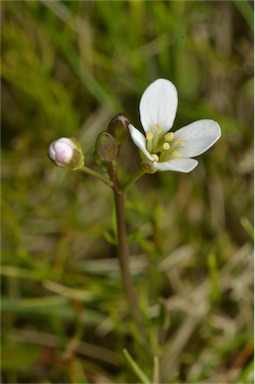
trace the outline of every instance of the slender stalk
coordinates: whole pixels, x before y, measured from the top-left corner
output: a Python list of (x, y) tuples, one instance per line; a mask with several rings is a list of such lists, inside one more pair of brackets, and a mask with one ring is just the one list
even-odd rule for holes
[(113, 184), (111, 180), (108, 178), (93, 170), (85, 166), (83, 166), (83, 167), (79, 169), (81, 171), (95, 177), (103, 182), (107, 185), (111, 187), (112, 187)]
[(125, 209), (124, 205), (125, 201), (125, 197), (124, 193), (121, 189), (118, 177), (112, 164), (113, 163), (108, 163), (108, 172), (111, 179), (113, 183), (112, 189), (114, 194), (114, 200), (115, 204), (117, 225), (118, 243), (118, 252), (119, 260), (124, 286), (130, 309), (133, 319), (142, 338), (142, 342), (146, 347), (148, 344), (139, 309), (137, 301), (137, 297), (133, 287), (131, 275), (129, 265), (129, 251), (126, 238), (127, 237), (127, 233), (125, 221)]
[(138, 170), (135, 174), (131, 176), (127, 182), (123, 185), (122, 189), (123, 191), (127, 191), (130, 186), (145, 174), (145, 172), (142, 168)]

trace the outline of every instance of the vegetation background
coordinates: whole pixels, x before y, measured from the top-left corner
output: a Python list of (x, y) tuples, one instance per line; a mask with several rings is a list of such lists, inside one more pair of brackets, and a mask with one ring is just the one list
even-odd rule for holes
[[(2, 316), (2, 383), (157, 383), (253, 383), (253, 289), (252, 225), (253, 215), (253, 3), (249, 1), (42, 1), (1, 1), (2, 35), (1, 87), (2, 95)], [(119, 270), (114, 244), (112, 193), (108, 187), (88, 176), (55, 167), (46, 157), (49, 142), (64, 136), (74, 136), (80, 139), (86, 156), (87, 165), (99, 170), (92, 157), (97, 134), (106, 128), (111, 118), (122, 111), (139, 128), (138, 103), (143, 91), (151, 82), (160, 77), (169, 78), (178, 88), (179, 103), (174, 130), (200, 118), (214, 118), (222, 127), (222, 137), (212, 149), (199, 158), (199, 165), (190, 175), (167, 172), (144, 176), (128, 193), (126, 218), (129, 231), (128, 239), (131, 252), (130, 265), (150, 346), (147, 351), (140, 344), (140, 338), (130, 318)], [(133, 173), (139, 168), (139, 155), (130, 139), (123, 147), (120, 156), (120, 167), (124, 175)]]

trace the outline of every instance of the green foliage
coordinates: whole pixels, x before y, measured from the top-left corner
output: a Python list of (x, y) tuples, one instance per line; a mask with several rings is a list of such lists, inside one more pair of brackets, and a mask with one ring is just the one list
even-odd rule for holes
[[(41, 1), (2, 1), (2, 239), (2, 383), (97, 383), (144, 382), (185, 383), (219, 382), (252, 383), (253, 278), (252, 257), (253, 223), (253, 17), (251, 1)], [(111, 189), (87, 175), (55, 168), (47, 157), (48, 144), (59, 137), (73, 136), (80, 140), (86, 156), (86, 165), (99, 169), (93, 158), (95, 141), (99, 133), (106, 130), (111, 118), (122, 112), (139, 128), (138, 103), (143, 90), (158, 77), (168, 78), (178, 87), (179, 103), (174, 130), (195, 120), (206, 118), (216, 119), (222, 129), (222, 137), (212, 149), (199, 158), (199, 166), (188, 175), (168, 172), (146, 175), (127, 191), (126, 218), (129, 232), (128, 239), (131, 255), (130, 265), (149, 344), (148, 350), (141, 346), (139, 334), (130, 318), (115, 250), (116, 228)], [(135, 146), (128, 140), (121, 148), (119, 156), (120, 172), (124, 182), (139, 169), (139, 158)]]

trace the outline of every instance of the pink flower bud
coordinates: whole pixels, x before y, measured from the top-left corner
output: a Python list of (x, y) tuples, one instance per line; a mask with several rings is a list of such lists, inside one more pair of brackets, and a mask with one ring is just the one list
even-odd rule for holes
[(68, 168), (74, 170), (81, 168), (84, 164), (84, 156), (80, 144), (77, 139), (70, 137), (72, 138), (61, 138), (51, 143), (48, 150), (48, 155), (51, 160), (58, 166)]

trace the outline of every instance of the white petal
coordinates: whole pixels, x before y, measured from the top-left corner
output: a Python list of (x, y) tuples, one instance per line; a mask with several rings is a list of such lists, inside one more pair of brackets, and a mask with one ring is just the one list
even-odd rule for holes
[[(73, 147), (73, 142), (68, 138), (63, 137), (56, 140), (51, 143), (48, 149), (48, 154), (50, 158), (54, 161), (59, 157), (59, 152), (62, 152), (62, 149), (65, 148), (69, 148)], [(67, 150), (68, 152), (68, 149)], [(70, 150), (69, 151), (70, 153)]]
[(55, 142), (51, 143), (48, 149), (48, 154), (50, 158), (54, 161), (56, 160), (56, 153), (54, 147), (54, 143)]
[(132, 139), (137, 146), (145, 155), (148, 159), (152, 161), (154, 160), (147, 150), (146, 147), (146, 140), (144, 135), (137, 129), (132, 125), (130, 123), (128, 126)]
[(173, 122), (175, 118), (177, 107), (178, 102), (178, 98), (177, 91), (174, 85), (169, 80), (163, 79), (158, 79), (148, 86), (148, 87), (144, 92), (141, 98), (140, 104), (139, 106), (141, 123), (145, 131), (155, 131), (156, 127), (155, 128), (156, 124), (159, 124), (163, 130), (162, 133), (163, 134), (167, 132), (172, 128)]
[(69, 145), (71, 144), (65, 140), (57, 140), (55, 143), (54, 147), (55, 151), (55, 160), (61, 163), (66, 163), (72, 158), (74, 150), (73, 146)]
[(193, 159), (179, 158), (175, 158), (177, 159), (172, 159), (166, 162), (155, 162), (154, 161), (153, 166), (160, 171), (174, 171), (187, 173), (191, 171), (197, 166), (198, 162), (197, 160)]
[(179, 148), (178, 149), (182, 157), (191, 157), (200, 155), (208, 149), (219, 139), (221, 135), (221, 131), (220, 127), (217, 122), (212, 120), (204, 119), (192, 123), (180, 129), (175, 132), (175, 139), (179, 139), (184, 142), (184, 146)]

